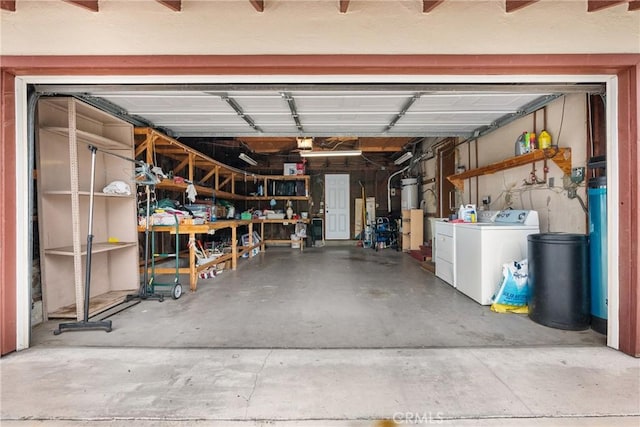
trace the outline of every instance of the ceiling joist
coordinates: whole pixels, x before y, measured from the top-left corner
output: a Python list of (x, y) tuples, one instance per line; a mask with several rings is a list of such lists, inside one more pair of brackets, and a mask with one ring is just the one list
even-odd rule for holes
[(423, 0), (423, 8), (422, 13), (426, 13), (430, 12), (443, 2), (445, 0)]
[(78, 6), (86, 9), (93, 12), (98, 12), (99, 10), (98, 0), (64, 0), (64, 1)]
[(177, 12), (181, 11), (181, 5), (182, 1), (180, 0), (155, 0), (159, 3), (167, 7), (172, 10)]
[(249, 0), (251, 4), (255, 9), (258, 12), (263, 12), (264, 10), (264, 0)]
[(297, 148), (296, 139), (293, 137), (284, 137), (280, 138), (276, 137), (265, 138), (257, 137), (243, 137), (238, 139), (252, 151), (250, 152), (261, 154), (268, 154), (287, 153)]
[(515, 11), (523, 8), (537, 2), (539, 0), (506, 0), (505, 7), (507, 13), (513, 12)]
[(628, 0), (588, 0), (588, 9), (587, 7), (588, 12), (593, 12), (605, 9), (614, 6), (628, 2)]
[[(590, 12), (596, 12), (614, 6), (627, 3), (629, 11), (636, 11), (640, 10), (640, 0), (587, 0), (587, 10)], [(507, 13), (514, 12), (537, 2), (540, 0), (505, 0), (505, 9)], [(98, 0), (62, 0), (64, 1), (84, 8), (94, 12), (99, 12), (99, 7)], [(159, 3), (174, 11), (182, 11), (182, 0), (155, 0)], [(423, 0), (423, 13), (428, 13), (444, 2), (444, 0)], [(0, 0), (0, 9), (11, 12), (16, 12), (16, 0)], [(248, 0), (257, 12), (264, 12), (264, 0)], [(350, 4), (350, 0), (339, 0), (339, 9), (340, 13), (347, 13)]]
[(16, 10), (16, 1), (14, 0), (3, 0), (1, 1), (0, 2), (0, 9), (15, 12)]

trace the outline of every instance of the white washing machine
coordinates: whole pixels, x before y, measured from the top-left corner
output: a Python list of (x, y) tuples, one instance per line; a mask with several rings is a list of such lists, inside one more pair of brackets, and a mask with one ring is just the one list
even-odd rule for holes
[(537, 211), (529, 210), (506, 210), (498, 212), (493, 223), (456, 223), (455, 266), (456, 289), (483, 305), (490, 305), (492, 296), (501, 280), (503, 264), (521, 260), (527, 258), (527, 235), (539, 233), (539, 223)]

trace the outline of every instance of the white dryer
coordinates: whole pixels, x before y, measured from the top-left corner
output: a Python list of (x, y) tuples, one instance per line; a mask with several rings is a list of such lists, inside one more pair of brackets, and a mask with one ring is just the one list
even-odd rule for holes
[(537, 212), (532, 210), (505, 210), (499, 212), (492, 223), (464, 223), (456, 224), (455, 265), (455, 274), (457, 289), (461, 292), (483, 305), (491, 305), (491, 298), (500, 282), (502, 275), (502, 265), (527, 258), (527, 235), (539, 233), (539, 222)]
[(434, 248), (435, 272), (436, 276), (452, 286), (456, 288), (455, 271), (455, 238), (456, 224), (445, 221), (436, 221), (435, 226)]
[(474, 225), (481, 223), (493, 223), (496, 217), (502, 211), (492, 210), (482, 210), (478, 212), (478, 223), (457, 223), (450, 222), (445, 219), (440, 219), (435, 221), (434, 232), (434, 245), (435, 275), (454, 287), (457, 287), (456, 278), (456, 230), (458, 226), (463, 224)]

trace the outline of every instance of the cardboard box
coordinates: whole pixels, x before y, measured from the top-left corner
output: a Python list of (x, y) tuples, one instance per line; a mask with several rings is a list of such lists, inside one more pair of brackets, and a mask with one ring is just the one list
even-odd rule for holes
[(296, 175), (297, 168), (296, 163), (284, 163), (284, 168), (283, 175), (287, 176), (290, 175)]
[(304, 163), (284, 163), (284, 168), (283, 175), (289, 176), (290, 175), (304, 175), (305, 173), (305, 167)]

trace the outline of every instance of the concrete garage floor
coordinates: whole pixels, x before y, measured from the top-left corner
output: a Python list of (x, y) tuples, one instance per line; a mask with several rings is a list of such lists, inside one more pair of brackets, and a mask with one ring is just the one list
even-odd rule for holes
[[(487, 306), (481, 306), (420, 267), (414, 259), (405, 254), (388, 249), (379, 252), (355, 247), (308, 248), (303, 253), (286, 248), (271, 248), (253, 259), (240, 259), (236, 271), (227, 271), (213, 279), (200, 280), (196, 293), (186, 292), (179, 300), (145, 301), (111, 317), (114, 331), (107, 333), (97, 331), (64, 333), (58, 336), (51, 334), (59, 321), (51, 321), (33, 329), (34, 345), (185, 348), (403, 348), (577, 345), (605, 345), (605, 337), (590, 330), (577, 332), (559, 330), (538, 325), (525, 315), (492, 313)], [(188, 289), (188, 279), (184, 276), (180, 282)]]
[(541, 327), (524, 316), (491, 313), (421, 269), (413, 259), (403, 254), (342, 247), (330, 247), (299, 252), (276, 248), (252, 260), (241, 260), (238, 270), (200, 283), (198, 291), (175, 301), (146, 301), (112, 317), (114, 332), (69, 332), (56, 337), (51, 333), (56, 323), (50, 322), (34, 329), (34, 348), (0, 358), (2, 426), (232, 426), (321, 427), (424, 425), (471, 426), (636, 426), (640, 424), (640, 361), (603, 346), (604, 338), (590, 331), (570, 332)]

